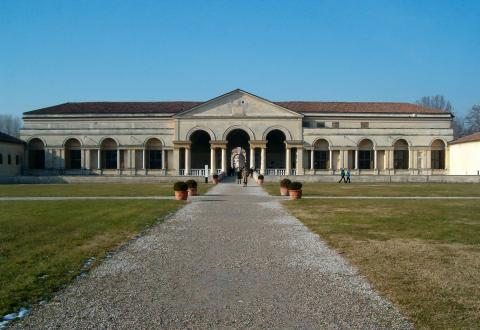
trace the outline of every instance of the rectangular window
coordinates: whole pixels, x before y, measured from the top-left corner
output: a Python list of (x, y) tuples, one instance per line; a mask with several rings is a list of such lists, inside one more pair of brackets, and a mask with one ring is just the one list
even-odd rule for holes
[(366, 129), (369, 128), (369, 123), (367, 122), (361, 122), (361, 127), (362, 129)]
[(11, 156), (9, 153), (8, 158), (8, 165), (12, 164), (11, 163)]
[(316, 122), (316, 127), (319, 128), (325, 128), (325, 122)]
[(394, 169), (408, 169), (408, 150), (394, 150)]
[(81, 169), (81, 150), (69, 150), (69, 154), (70, 166), (71, 169)]
[(16, 165), (19, 165), (20, 163), (20, 159), (19, 155), (16, 155)]
[(339, 122), (332, 122), (332, 128), (338, 129), (339, 127)]
[(327, 169), (328, 167), (329, 155), (329, 151), (325, 150), (315, 150), (314, 153), (314, 169)]
[(308, 121), (303, 121), (302, 123), (302, 127), (305, 128), (309, 128), (310, 126), (310, 122)]

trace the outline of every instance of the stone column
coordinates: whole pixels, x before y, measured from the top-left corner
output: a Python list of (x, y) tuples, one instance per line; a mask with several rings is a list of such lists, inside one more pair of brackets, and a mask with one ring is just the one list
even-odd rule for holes
[(311, 152), (310, 164), (310, 168), (313, 172), (314, 168), (314, 149), (312, 149)]
[(146, 150), (147, 149), (143, 148), (142, 153), (142, 169), (145, 170), (146, 168)]
[(164, 150), (162, 146), (161, 156), (162, 158), (162, 164), (161, 162), (162, 168), (162, 170), (165, 170), (166, 167), (165, 162), (166, 158), (165, 160), (165, 148)]
[(255, 148), (251, 147), (250, 148), (250, 168), (255, 168)]
[(341, 168), (345, 169), (343, 168), (345, 168), (344, 159), (345, 161), (344, 153), (345, 151), (343, 150), (341, 150), (339, 151), (340, 155), (340, 160)]
[(173, 161), (175, 168), (176, 174), (179, 175), (180, 171), (180, 149), (174, 147), (173, 152)]
[(120, 156), (121, 156), (120, 149), (117, 149), (117, 170), (120, 170), (121, 161)]
[(431, 158), (431, 149), (428, 149), (426, 152), (426, 169), (430, 171), (432, 169)]
[(101, 167), (101, 149), (99, 149), (101, 148), (97, 149), (97, 169), (99, 169), (100, 171)]
[[(291, 173), (291, 150), (288, 146), (286, 149), (286, 158), (285, 171), (285, 175), (290, 175)], [(297, 162), (298, 164), (298, 160), (297, 158)]]
[(210, 167), (211, 173), (212, 175), (216, 173), (216, 149), (215, 147), (211, 147), (210, 158), (210, 162), (211, 166)]
[(355, 170), (358, 170), (359, 168), (359, 150), (357, 149), (355, 149)]
[(412, 169), (414, 167), (413, 164), (413, 157), (414, 159), (413, 155), (415, 154), (413, 152), (409, 147), (408, 152), (409, 159), (408, 164), (408, 169)]
[(191, 151), (189, 147), (186, 147), (185, 150), (185, 175), (190, 175), (191, 165)]
[(377, 168), (377, 151), (375, 148), (374, 153), (374, 169), (376, 172)]
[(296, 175), (302, 175), (304, 174), (303, 161), (303, 148), (301, 147), (297, 147), (296, 166)]
[(86, 149), (85, 152), (85, 168), (88, 170), (92, 169), (91, 168), (91, 149)]
[(221, 150), (221, 164), (222, 168), (221, 169), (224, 174), (228, 173), (227, 172), (227, 167), (226, 150), (227, 152), (226, 145), (224, 148), (222, 145)]
[(262, 174), (264, 175), (266, 171), (266, 147), (262, 147), (261, 150), (261, 163), (260, 174)]
[(329, 153), (329, 170), (332, 171), (333, 169), (333, 152), (330, 148)]
[(60, 160), (60, 169), (65, 169), (65, 150), (66, 149), (62, 148), (60, 150), (59, 148)]

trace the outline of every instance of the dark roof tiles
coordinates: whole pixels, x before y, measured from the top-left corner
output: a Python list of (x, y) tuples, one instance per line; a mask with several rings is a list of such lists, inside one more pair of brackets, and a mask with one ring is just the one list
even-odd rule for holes
[(462, 137), (453, 141), (449, 142), (450, 145), (455, 144), (471, 142), (480, 141), (480, 132), (478, 132), (476, 133)]
[[(94, 102), (66, 103), (31, 111), (25, 113), (26, 115), (85, 114), (131, 114), (140, 113), (150, 114), (154, 113), (163, 114), (173, 114), (182, 112), (190, 109), (203, 103), (203, 102), (169, 101), (171, 102)], [(296, 101), (289, 101), (287, 102), (272, 102), (275, 104), (298, 113), (378, 113), (427, 114), (437, 114), (448, 113), (441, 110), (428, 108), (414, 104), (404, 103), (372, 102), (318, 102)]]
[(3, 142), (15, 144), (24, 144), (25, 142), (17, 138), (2, 132), (0, 132), (0, 142)]

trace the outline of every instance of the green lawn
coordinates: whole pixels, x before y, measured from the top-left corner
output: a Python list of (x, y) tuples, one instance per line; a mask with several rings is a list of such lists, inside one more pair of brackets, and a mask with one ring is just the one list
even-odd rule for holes
[[(171, 200), (115, 201), (104, 200), (100, 201), (42, 201), (0, 202), (0, 316), (26, 305), (47, 297), (64, 284), (70, 281), (78, 275), (85, 261), (93, 256), (97, 262), (105, 256), (106, 252), (117, 247), (140, 232), (163, 218), (167, 214), (175, 210), (184, 203)], [(50, 193), (63, 194), (62, 190), (74, 194), (90, 194), (97, 187), (103, 195), (110, 191), (118, 193), (116, 188), (112, 189), (112, 185), (104, 185), (110, 188), (104, 189), (100, 186), (85, 185), (85, 190), (75, 192), (74, 187), (83, 187), (83, 185), (65, 185), (63, 186), (45, 186)], [(38, 186), (20, 186), (24, 193), (31, 193), (35, 190), (42, 191)], [(163, 190), (152, 184), (150, 194), (157, 194)], [(133, 190), (125, 189), (130, 185), (118, 185), (122, 194)], [(138, 186), (133, 186), (138, 191)]]
[[(43, 197), (69, 197), (92, 196), (173, 196), (173, 183), (160, 183), (158, 184), (30, 184), (28, 185), (22, 184), (0, 185), (0, 197), (26, 197), (30, 196)], [(199, 195), (204, 193), (212, 186), (199, 182), (198, 189)]]
[[(303, 183), (303, 195), (320, 196), (411, 196), (480, 196), (480, 184), (454, 184), (432, 183), (356, 183), (349, 184), (340, 183)], [(263, 186), (272, 195), (279, 195), (279, 183), (268, 183)]]
[[(477, 328), (480, 322), (480, 201), (470, 200), (339, 200), (306, 199), (297, 201), (284, 201), (284, 205), (313, 231), (317, 233), (339, 252), (357, 266), (379, 292), (391, 300), (420, 328), (436, 329)], [(459, 185), (462, 192), (471, 194), (474, 189), (467, 185)], [(423, 187), (415, 192), (421, 191), (425, 194), (429, 191)], [(438, 185), (426, 185), (435, 189)], [(451, 191), (450, 186), (444, 187)]]

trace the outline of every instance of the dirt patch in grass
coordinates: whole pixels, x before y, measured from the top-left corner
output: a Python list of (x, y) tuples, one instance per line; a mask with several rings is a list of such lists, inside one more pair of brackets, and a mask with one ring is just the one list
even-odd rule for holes
[(380, 293), (384, 295), (397, 305), (419, 328), (476, 328), (480, 322), (480, 244), (480, 204), (476, 201), (368, 201), (318, 201), (305, 200), (294, 202), (284, 202), (285, 206), (303, 222), (355, 265)]

